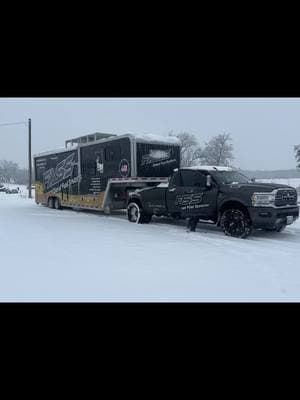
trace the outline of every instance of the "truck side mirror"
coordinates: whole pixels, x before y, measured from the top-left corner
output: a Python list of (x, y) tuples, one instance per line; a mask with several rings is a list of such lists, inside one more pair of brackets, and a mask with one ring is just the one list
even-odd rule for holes
[(255, 178), (253, 176), (251, 179), (251, 182), (255, 182)]
[(207, 175), (207, 177), (206, 186), (210, 188), (212, 185), (212, 179), (211, 175)]

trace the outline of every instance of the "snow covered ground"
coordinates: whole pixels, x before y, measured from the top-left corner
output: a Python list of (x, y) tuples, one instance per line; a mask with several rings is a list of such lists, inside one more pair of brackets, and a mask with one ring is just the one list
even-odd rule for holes
[(199, 225), (196, 233), (186, 232), (184, 223), (158, 219), (148, 225), (137, 225), (128, 222), (122, 213), (106, 216), (100, 213), (48, 209), (25, 197), (26, 190), (23, 186), (21, 195), (0, 193), (0, 301), (181, 301), (300, 301), (300, 220), (281, 233), (257, 231), (246, 240), (225, 237), (219, 228), (205, 224)]

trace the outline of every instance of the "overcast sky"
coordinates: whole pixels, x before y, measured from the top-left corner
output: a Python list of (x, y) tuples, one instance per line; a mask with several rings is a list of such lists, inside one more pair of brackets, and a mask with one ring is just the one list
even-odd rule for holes
[[(276, 99), (272, 98), (141, 98), (23, 98), (0, 98), (0, 124), (32, 119), (32, 142), (33, 154), (62, 147), (66, 139), (95, 132), (103, 132), (119, 134), (128, 133), (147, 133), (167, 135), (169, 131), (178, 132), (185, 131), (195, 134), (201, 146), (214, 135), (222, 133), (230, 133), (233, 139), (235, 160), (234, 166), (244, 169), (288, 169), (295, 168), (293, 146), (300, 143), (300, 99), (292, 98)], [(16, 126), (0, 127), (0, 159), (14, 160), (22, 166), (27, 166), (27, 128), (21, 125)]]

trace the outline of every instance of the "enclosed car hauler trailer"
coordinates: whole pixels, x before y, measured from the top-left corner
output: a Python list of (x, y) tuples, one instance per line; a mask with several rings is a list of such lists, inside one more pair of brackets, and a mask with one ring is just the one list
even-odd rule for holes
[(154, 135), (134, 135), (130, 134), (118, 135), (97, 133), (65, 141), (65, 148), (54, 151), (34, 155), (35, 181), (35, 203), (46, 205), (53, 208), (69, 207), (79, 209), (89, 209), (109, 212), (116, 209), (126, 209), (129, 193), (136, 189), (159, 184), (167, 181), (173, 170), (180, 167), (180, 144), (177, 138), (171, 137), (162, 137)]

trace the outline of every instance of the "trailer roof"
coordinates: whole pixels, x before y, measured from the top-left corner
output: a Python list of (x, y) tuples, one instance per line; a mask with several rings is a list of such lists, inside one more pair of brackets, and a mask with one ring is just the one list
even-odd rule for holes
[(74, 144), (82, 144), (89, 143), (97, 141), (104, 139), (106, 139), (117, 136), (118, 135), (108, 133), (96, 132), (95, 133), (82, 136), (66, 140), (65, 143), (65, 147), (70, 147), (67, 145), (71, 144), (71, 148)]
[[(43, 152), (33, 155), (34, 158), (38, 157), (43, 156), (70, 151), (74, 150), (80, 147), (90, 146), (99, 143), (105, 143), (117, 140), (123, 138), (127, 137), (133, 139), (137, 142), (148, 143), (167, 144), (180, 146), (180, 142), (178, 138), (170, 136), (163, 136), (152, 134), (138, 134), (126, 133), (128, 134), (116, 135), (112, 135), (108, 137), (93, 141), (85, 143), (81, 143), (79, 144), (75, 143), (71, 146), (55, 149), (51, 151)], [(65, 141), (69, 143), (72, 140)]]
[(126, 138), (126, 137), (140, 143), (152, 143), (163, 144), (176, 145), (180, 146), (180, 142), (178, 138), (175, 137), (163, 136), (151, 134), (137, 134), (127, 133), (125, 134), (112, 136), (107, 138), (102, 139), (87, 143), (83, 143), (79, 145), (80, 147), (89, 146), (90, 146), (97, 143), (105, 143), (114, 141), (119, 139)]

